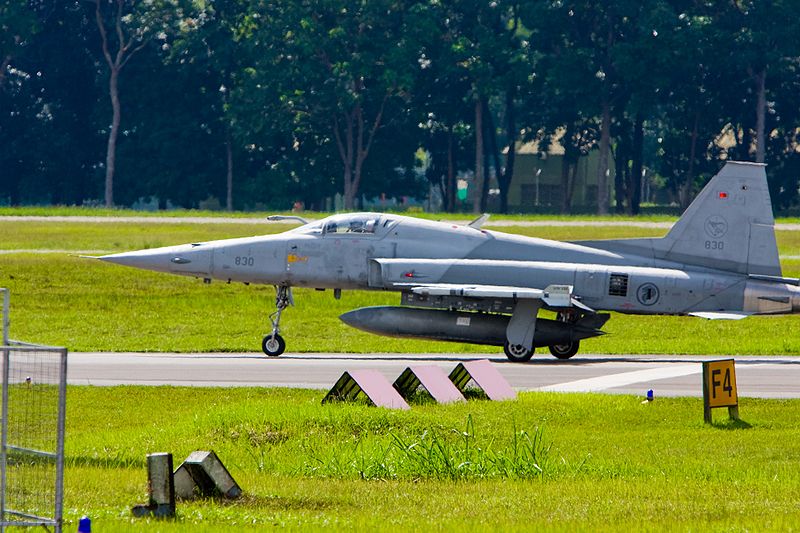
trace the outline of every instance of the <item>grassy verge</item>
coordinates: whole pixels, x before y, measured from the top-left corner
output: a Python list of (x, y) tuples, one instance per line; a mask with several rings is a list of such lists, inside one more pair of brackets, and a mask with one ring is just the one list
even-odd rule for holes
[[(632, 396), (577, 395), (525, 393), (516, 401), (499, 403), (479, 401), (453, 406), (419, 405), (405, 413), (354, 405), (319, 405), (322, 392), (272, 389), (219, 389), (123, 387), (105, 388), (71, 387), (68, 398), (66, 513), (71, 529), (82, 514), (93, 516), (97, 530), (140, 530), (144, 522), (131, 519), (129, 508), (145, 499), (145, 453), (171, 450), (178, 462), (194, 449), (214, 449), (246, 492), (244, 498), (232, 503), (205, 500), (180, 504), (177, 520), (157, 522), (157, 531), (217, 531), (278, 525), (303, 528), (333, 527), (378, 528), (486, 528), (518, 530), (616, 530), (632, 528), (651, 530), (788, 530), (800, 523), (800, 471), (795, 467), (800, 459), (800, 402), (742, 399), (741, 411), (745, 424), (730, 424), (720, 414), (714, 426), (703, 425), (700, 399), (658, 399), (649, 405)], [(407, 461), (403, 446), (428, 451), (436, 439), (453, 466), (434, 453), (419, 461)], [(537, 458), (525, 454), (523, 449), (533, 436), (540, 439)], [(506, 473), (491, 469), (497, 457), (506, 457)], [(460, 462), (470, 449), (470, 463)]]

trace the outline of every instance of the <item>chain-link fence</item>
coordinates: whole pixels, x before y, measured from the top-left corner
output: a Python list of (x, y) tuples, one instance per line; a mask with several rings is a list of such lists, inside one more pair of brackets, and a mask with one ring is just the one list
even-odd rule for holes
[(51, 526), (57, 531), (62, 531), (64, 431), (65, 420), (67, 349), (11, 342), (0, 348), (2, 359), (2, 411), (0, 453), (0, 529), (10, 525), (31, 526)]

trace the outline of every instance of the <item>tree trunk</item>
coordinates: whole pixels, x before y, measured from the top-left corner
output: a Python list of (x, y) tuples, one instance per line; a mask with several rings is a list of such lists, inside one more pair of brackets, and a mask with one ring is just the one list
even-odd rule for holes
[[(487, 212), (489, 208), (488, 201), (491, 178), (490, 165), (490, 153), (493, 149), (489, 148), (484, 150), (483, 165), (483, 184), (481, 188), (481, 212)], [(489, 114), (488, 107), (484, 101), (484, 107), (483, 116), (488, 118)], [(489, 138), (488, 131), (484, 131), (484, 139)], [(488, 122), (484, 119), (484, 127)]]
[(382, 117), (390, 93), (388, 91), (384, 96), (378, 111), (368, 131), (364, 122), (363, 109), (359, 103), (345, 116), (346, 124), (345, 140), (343, 142), (339, 128), (338, 118), (334, 117), (333, 129), (337, 145), (344, 168), (344, 198), (346, 210), (353, 210), (358, 192), (362, 176), (363, 164), (368, 155), (376, 133), (381, 125)]
[(456, 191), (455, 168), (455, 158), (453, 144), (453, 127), (451, 123), (448, 128), (447, 167), (447, 203), (449, 212), (455, 212), (456, 208)]
[(121, 113), (118, 88), (119, 69), (112, 67), (110, 72), (109, 83), (109, 91), (112, 107), (112, 122), (107, 145), (105, 188), (105, 206), (109, 208), (114, 206), (113, 186), (114, 182), (115, 170), (116, 146), (121, 119)]
[(699, 112), (696, 112), (691, 136), (691, 140), (689, 164), (687, 174), (679, 192), (679, 196), (681, 207), (685, 210), (692, 201), (691, 194), (694, 177), (694, 165), (696, 154), (696, 147), (698, 135), (699, 116)]
[(629, 192), (630, 204), (630, 213), (633, 215), (638, 215), (640, 210), (642, 186), (643, 162), (643, 125), (644, 119), (642, 113), (638, 112), (635, 118), (631, 159), (631, 188)]
[(482, 198), (483, 182), (485, 178), (483, 174), (484, 159), (483, 134), (483, 119), (482, 115), (483, 105), (482, 99), (478, 98), (475, 103), (475, 139), (476, 143), (475, 156), (475, 174), (473, 186), (473, 212), (479, 214), (483, 212)]
[(569, 123), (561, 141), (564, 148), (564, 154), (562, 158), (562, 187), (561, 210), (561, 214), (568, 214), (571, 212), (575, 181), (577, 176), (577, 162), (580, 156), (580, 151), (573, 145), (573, 138), (572, 125)]
[[(601, 127), (600, 152), (597, 173), (597, 213), (600, 215), (606, 215), (609, 211), (609, 202), (608, 179), (609, 159), (608, 155), (610, 143), (610, 135), (611, 107), (608, 95), (604, 94), (603, 98)], [(603, 90), (607, 92), (608, 88)]]
[(116, 146), (121, 119), (121, 114), (118, 85), (120, 71), (136, 52), (140, 50), (146, 44), (146, 40), (132, 48), (135, 38), (131, 37), (126, 41), (122, 24), (124, 4), (123, 0), (117, 0), (114, 18), (118, 49), (113, 59), (109, 47), (109, 41), (100, 5), (100, 0), (95, 0), (95, 18), (100, 34), (103, 55), (109, 68), (109, 91), (112, 107), (112, 123), (108, 139), (106, 163), (105, 192), (105, 207), (114, 207), (114, 193), (113, 189), (115, 173)]
[(739, 154), (738, 159), (742, 161), (746, 161), (750, 160), (751, 156), (750, 154), (752, 145), (752, 132), (747, 124), (742, 124), (742, 132), (741, 143), (739, 147)]
[(766, 71), (766, 67), (756, 75), (757, 96), (756, 119), (756, 163), (764, 163), (765, 159), (765, 151), (766, 147), (765, 130), (766, 98), (765, 92)]
[(627, 140), (627, 135), (620, 135), (617, 140), (617, 146), (615, 156), (615, 175), (614, 179), (615, 201), (615, 214), (623, 214), (627, 204), (624, 200), (627, 196), (625, 177), (625, 167), (628, 161), (626, 144)]
[(342, 137), (339, 127), (338, 117), (334, 117), (333, 122), (334, 135), (343, 165), (343, 186), (344, 206), (345, 210), (352, 210), (354, 205), (353, 176), (352, 166), (353, 166), (354, 137), (353, 132), (353, 114), (351, 113), (344, 116), (346, 123), (344, 140)]
[[(488, 105), (488, 101), (484, 100), (484, 114), (486, 118), (485, 122), (486, 126), (486, 132), (489, 142), (489, 150), (487, 154), (486, 161), (490, 155), (494, 169), (494, 174), (497, 180), (499, 187), (500, 177), (502, 171), (497, 139), (497, 132), (491, 111)], [(487, 164), (485, 171), (486, 178), (483, 189), (484, 205), (488, 206), (487, 202), (491, 176)]]
[(517, 89), (513, 88), (507, 91), (506, 96), (506, 134), (508, 142), (508, 149), (506, 163), (505, 167), (502, 173), (498, 175), (498, 184), (500, 191), (501, 213), (508, 213), (508, 195), (514, 171), (516, 151), (516, 120), (514, 102)]
[(234, 172), (233, 161), (233, 152), (232, 139), (230, 129), (230, 124), (226, 122), (226, 138), (225, 142), (227, 170), (226, 179), (226, 211), (233, 211), (233, 176)]

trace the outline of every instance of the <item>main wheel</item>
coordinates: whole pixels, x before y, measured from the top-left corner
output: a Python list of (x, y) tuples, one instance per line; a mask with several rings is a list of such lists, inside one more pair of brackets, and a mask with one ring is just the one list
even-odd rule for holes
[(576, 354), (579, 350), (580, 342), (576, 340), (570, 343), (561, 345), (557, 345), (549, 346), (549, 350), (552, 355), (559, 359), (565, 360), (570, 358)]
[(262, 339), (262, 349), (265, 354), (271, 357), (276, 357), (284, 353), (286, 346), (284, 339), (278, 334), (269, 334)]
[(508, 359), (513, 362), (526, 362), (530, 360), (534, 353), (534, 349), (533, 348), (529, 350), (522, 345), (516, 344), (510, 344), (506, 341), (504, 347), (504, 351)]

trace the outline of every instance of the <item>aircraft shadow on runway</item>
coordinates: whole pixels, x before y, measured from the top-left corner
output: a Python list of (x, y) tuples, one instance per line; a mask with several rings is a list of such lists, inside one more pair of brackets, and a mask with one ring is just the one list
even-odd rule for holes
[(697, 360), (695, 355), (684, 358), (677, 356), (668, 358), (639, 355), (611, 357), (583, 357), (567, 360), (561, 360), (545, 356), (522, 363), (511, 362), (502, 355), (470, 354), (450, 354), (446, 355), (434, 354), (427, 355), (413, 354), (377, 354), (370, 357), (363, 354), (287, 354), (273, 358), (264, 356), (257, 353), (229, 355), (221, 353), (196, 356), (197, 359), (261, 359), (265, 361), (293, 360), (298, 361), (318, 360), (385, 361), (453, 362), (458, 362), (481, 359), (487, 359), (495, 363), (513, 365), (549, 366), (553, 365), (576, 366), (605, 363), (699, 363), (705, 360), (725, 359), (731, 357), (736, 359), (736, 365), (759, 365), (763, 364), (800, 365), (800, 358), (796, 361), (789, 361), (785, 359), (777, 359), (771, 362), (767, 357), (757, 360), (747, 360), (739, 359), (734, 356), (708, 356)]

